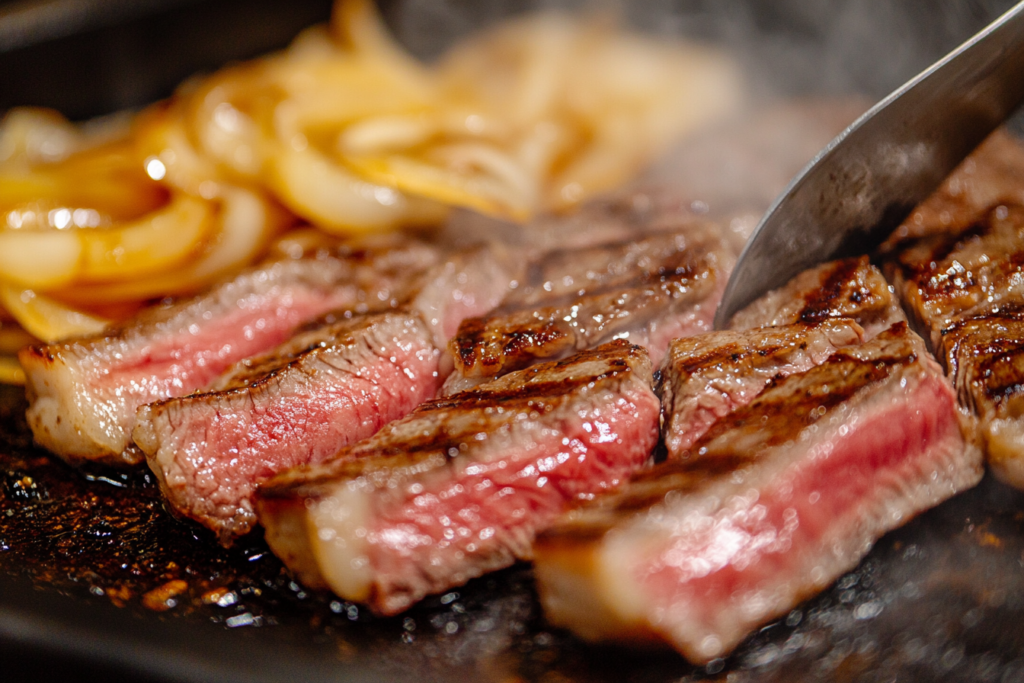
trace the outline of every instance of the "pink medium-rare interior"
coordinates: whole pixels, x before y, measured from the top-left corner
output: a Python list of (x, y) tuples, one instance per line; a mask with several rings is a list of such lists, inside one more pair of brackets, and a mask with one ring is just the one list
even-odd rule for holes
[[(943, 443), (962, 443), (953, 393), (940, 377), (929, 375), (916, 385), (912, 392), (840, 427), (832, 440), (815, 447), (813, 453), (792, 463), (781, 476), (772, 476), (767, 487), (756, 492), (746, 491), (696, 525), (691, 533), (672, 537), (671, 543), (633, 564), (633, 574), (642, 586), (649, 604), (664, 607), (673, 620), (689, 622), (681, 630), (716, 637), (724, 651), (735, 645), (750, 628), (778, 614), (779, 605), (766, 615), (742, 603), (787, 582), (800, 581), (794, 600), (812, 592), (814, 584), (833, 580), (836, 576), (814, 577), (814, 567), (840, 561), (840, 573), (852, 566), (867, 549), (844, 548), (849, 557), (835, 557), (831, 541), (842, 537), (855, 544), (874, 539), (906, 519), (866, 532), (842, 533), (840, 528), (870, 519), (871, 506), (881, 506), (929, 475), (928, 457), (949, 455)], [(664, 623), (657, 628), (666, 632), (679, 624)], [(905, 510), (907, 518), (923, 508), (918, 506)], [(945, 467), (947, 463), (940, 460), (933, 468)]]
[(409, 575), (425, 570), (433, 574), (461, 577), (460, 583), (479, 573), (467, 574), (459, 559), (476, 554), (485, 555), (503, 547), (528, 549), (536, 533), (554, 521), (572, 502), (588, 499), (621, 483), (646, 462), (656, 443), (659, 405), (653, 394), (632, 387), (620, 393), (606, 395), (580, 419), (567, 420), (555, 429), (543, 428), (529, 440), (486, 462), (473, 461), (456, 477), (425, 478), (404, 499), (377, 511), (370, 535), (370, 560), (379, 584), (405, 584)]
[(123, 397), (127, 394), (136, 397), (136, 406), (159, 399), (181, 396), (207, 385), (235, 362), (269, 349), (284, 341), (299, 325), (319, 315), (353, 302), (353, 292), (348, 286), (329, 292), (298, 288), (279, 290), (272, 294), (253, 296), (239, 302), (237, 309), (223, 316), (198, 316), (188, 328), (172, 335), (158, 336), (154, 341), (143, 345), (130, 355), (99, 367), (101, 372), (92, 376), (90, 382), (97, 394)]
[[(175, 434), (175, 443), (167, 444), (157, 457), (164, 471), (167, 497), (198, 514), (218, 516), (234, 513), (241, 500), (245, 503), (247, 515), (252, 516), (251, 495), (257, 483), (293, 466), (318, 462), (335, 454), (342, 447), (375, 434), (382, 426), (411, 412), (419, 404), (435, 395), (442, 381), (437, 372), (438, 354), (428, 340), (416, 338), (414, 343), (396, 344), (388, 349), (390, 355), (358, 367), (355, 372), (338, 373), (334, 382), (288, 382), (289, 392), (254, 400), (246, 392), (232, 391), (234, 401), (243, 404), (236, 409), (222, 410), (222, 404), (197, 402), (189, 430)], [(269, 383), (267, 391), (274, 391), (279, 387)], [(248, 392), (262, 391), (259, 385)]]

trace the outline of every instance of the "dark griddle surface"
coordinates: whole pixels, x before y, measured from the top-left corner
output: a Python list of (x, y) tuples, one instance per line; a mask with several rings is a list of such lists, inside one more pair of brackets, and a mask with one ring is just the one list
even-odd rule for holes
[[(642, 652), (587, 645), (542, 622), (528, 566), (515, 567), (426, 602), (398, 618), (374, 620), (352, 604), (305, 592), (289, 578), (258, 536), (225, 551), (204, 531), (170, 517), (147, 477), (94, 473), (91, 480), (33, 448), (22, 416), (26, 405), (19, 389), (0, 386), (0, 680), (267, 681), (363, 680), (660, 682), (701, 680), (756, 681), (1024, 681), (1024, 495), (987, 478), (980, 487), (941, 506), (882, 539), (861, 566), (817, 598), (750, 638), (731, 659), (697, 670), (669, 651)], [(0, 50), (0, 111), (16, 103), (56, 106), (75, 119), (142, 104), (169, 93), (182, 77), (283, 44), (302, 26), (327, 16), (330, 0), (169, 0), (159, 9)], [(775, 0), (744, 2), (678, 2), (682, 12), (671, 28), (727, 40), (740, 37), (739, 52), (761, 81), (784, 93), (860, 91), (882, 95), (1005, 9), (1011, 0), (978, 0), (972, 3)], [(438, 7), (477, 8), (475, 1), (428, 2), (384, 1), (385, 14), (404, 42), (423, 55), (469, 27)], [(503, 0), (479, 5), (479, 22), (540, 1)], [(853, 21), (856, 8), (867, 8), (874, 24)], [(644, 3), (625, 3), (644, 17)]]
[[(1024, 495), (987, 478), (979, 488), (962, 495), (883, 538), (861, 566), (818, 597), (751, 637), (731, 659), (697, 670), (669, 651), (642, 652), (588, 645), (544, 624), (534, 593), (530, 568), (522, 565), (476, 581), (443, 597), (434, 597), (399, 618), (373, 619), (357, 606), (305, 591), (291, 580), (258, 536), (225, 551), (204, 531), (170, 517), (146, 475), (92, 474), (92, 481), (33, 448), (22, 417), (25, 404), (18, 388), (1, 388), (0, 399), (0, 657), (5, 663), (4, 680), (67, 680), (68, 672), (134, 680), (341, 680), (622, 681), (667, 682), (720, 678), (732, 681), (1024, 681)], [(170, 602), (153, 589), (182, 589)]]

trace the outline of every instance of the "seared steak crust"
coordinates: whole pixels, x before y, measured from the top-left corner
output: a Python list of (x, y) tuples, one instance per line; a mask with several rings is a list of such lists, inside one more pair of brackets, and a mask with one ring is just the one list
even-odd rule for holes
[(285, 472), (260, 487), (258, 510), (271, 547), (307, 585), (330, 588), (346, 599), (367, 602), (377, 613), (398, 613), (422, 597), (531, 556), (532, 538), (572, 503), (613, 487), (645, 463), (657, 439), (658, 402), (651, 389), (651, 367), (645, 351), (620, 340), (569, 358), (516, 372), (451, 397), (427, 402), (406, 418), (387, 426), (372, 438), (345, 449), (330, 461)]
[(856, 320), (864, 329), (868, 338), (888, 328), (894, 323), (906, 319), (891, 289), (880, 271), (870, 263), (867, 256), (863, 256), (830, 262), (803, 272), (784, 286), (765, 295), (736, 314), (731, 320), (730, 328), (739, 330), (796, 323), (811, 324), (834, 318), (850, 318)]
[(672, 459), (638, 474), (623, 488), (572, 512), (538, 538), (535, 548), (538, 587), (549, 619), (590, 639), (665, 640), (694, 662), (703, 663), (730, 652), (751, 629), (786, 612), (855, 565), (880, 535), (981, 479), (980, 454), (964, 440), (954, 394), (918, 339), (901, 322), (869, 342), (841, 349), (808, 371), (779, 379), (754, 400), (715, 423), (690, 449), (691, 457)]
[(933, 345), (938, 345), (941, 332), (961, 317), (976, 317), (1007, 302), (1024, 302), (1024, 205), (1001, 204), (990, 208), (968, 224), (949, 228), (948, 232), (901, 243), (888, 265), (888, 269), (909, 310), (913, 312), (917, 323), (930, 333)]
[(962, 405), (977, 416), (979, 434), (994, 473), (1008, 483), (1024, 489), (1024, 424), (1019, 404), (1024, 388), (1024, 368), (1018, 346), (1024, 302), (1024, 171), (1024, 146), (1004, 133), (997, 133), (975, 152), (898, 229), (883, 248), (887, 272), (914, 321), (928, 338), (936, 354), (944, 360)]
[(414, 240), (399, 244), (391, 242), (359, 246), (343, 245), (271, 262), (253, 268), (199, 296), (146, 309), (130, 321), (99, 336), (25, 349), (19, 356), (27, 377), (27, 390), (31, 405), (26, 416), (38, 443), (70, 462), (97, 461), (112, 465), (137, 464), (143, 456), (128, 446), (137, 408), (153, 401), (183, 395), (204, 387), (235, 362), (280, 344), (301, 324), (334, 309), (347, 309), (360, 313), (390, 308), (406, 297), (421, 275), (438, 260), (436, 250)]
[(441, 382), (438, 370), (439, 350), (433, 345), (429, 329), (416, 313), (393, 312), (362, 317), (304, 331), (273, 353), (238, 367), (221, 382), (222, 390), (153, 403), (140, 409), (133, 436), (157, 477), (162, 491), (174, 510), (213, 529), (224, 543), (250, 530), (257, 520), (251, 498), (258, 483), (289, 467), (324, 460), (345, 445), (367, 437), (435, 394)]
[(403, 294), (412, 300), (403, 312), (351, 317), (350, 310), (331, 314), (323, 321), (309, 325), (273, 351), (240, 362), (217, 381), (210, 392), (169, 400), (140, 409), (134, 436), (158, 478), (172, 508), (214, 530), (225, 544), (251, 529), (256, 520), (251, 498), (257, 483), (285, 469), (322, 460), (349, 444), (370, 436), (388, 422), (405, 416), (420, 403), (434, 396), (450, 366), (440, 351), (463, 317), (489, 310), (505, 295), (514, 268), (512, 254), (493, 244), (456, 251), (422, 275), (418, 287)]
[(992, 470), (1002, 479), (1018, 486), (1024, 485), (1024, 425), (1020, 417), (1024, 412), (1024, 304), (1012, 304), (974, 318), (965, 318), (957, 321), (943, 331), (939, 349), (947, 365), (949, 375), (953, 378), (960, 402), (978, 417), (980, 435)]
[(743, 331), (719, 331), (676, 340), (672, 343), (662, 368), (659, 394), (662, 401), (663, 439), (670, 459), (691, 457), (691, 448), (699, 437), (719, 419), (752, 400), (772, 383), (782, 377), (805, 371), (822, 362), (839, 347), (859, 343), (863, 340), (863, 329), (851, 320), (837, 319), (809, 325), (799, 324)]
[(732, 263), (731, 254), (721, 241), (714, 225), (697, 223), (684, 231), (653, 234), (633, 240), (580, 249), (555, 250), (532, 262), (523, 281), (491, 315), (465, 320), (450, 345), (460, 377), (487, 378), (525, 367), (537, 361), (557, 358), (620, 337), (647, 346), (653, 360), (659, 363), (670, 339), (710, 329), (713, 314)]

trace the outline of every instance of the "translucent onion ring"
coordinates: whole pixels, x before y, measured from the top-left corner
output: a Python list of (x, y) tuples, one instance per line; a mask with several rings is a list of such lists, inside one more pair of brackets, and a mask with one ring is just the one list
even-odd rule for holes
[(73, 337), (100, 333), (106, 328), (110, 321), (71, 308), (51, 298), (30, 290), (21, 290), (10, 285), (0, 284), (0, 301), (9, 314), (13, 316), (22, 327), (38, 339), (48, 343)]

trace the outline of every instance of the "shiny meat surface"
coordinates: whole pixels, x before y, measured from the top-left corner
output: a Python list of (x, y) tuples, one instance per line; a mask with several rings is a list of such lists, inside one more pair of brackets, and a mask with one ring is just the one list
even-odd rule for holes
[(199, 296), (147, 309), (126, 324), (99, 336), (25, 349), (19, 357), (28, 377), (29, 421), (37, 442), (71, 463), (93, 461), (113, 465), (137, 464), (143, 455), (128, 447), (137, 408), (149, 402), (187, 394), (208, 385), (224, 370), (240, 359), (268, 350), (285, 340), (299, 325), (336, 308), (363, 312), (391, 308), (437, 259), (436, 250), (419, 242), (406, 240), (400, 244), (394, 241), (353, 247), (344, 245), (267, 263), (251, 269)]
[(1001, 204), (1024, 204), (1024, 185), (1020, 180), (1024, 173), (1024, 146), (1018, 138), (1004, 129), (995, 132), (966, 159), (929, 198), (920, 204), (888, 240), (882, 250), (891, 251), (902, 241), (935, 234), (945, 235), (955, 233), (972, 224), (989, 209)]
[(634, 477), (625, 488), (568, 515), (563, 522), (541, 535), (534, 549), (538, 587), (548, 618), (591, 640), (666, 640), (693, 662), (707, 663), (732, 651), (754, 627), (785, 614), (856, 565), (880, 536), (981, 479), (981, 455), (963, 439), (955, 396), (920, 340), (900, 323), (869, 342), (841, 350), (808, 371), (780, 379), (751, 402), (721, 419), (692, 447), (692, 458), (668, 461)]
[(1017, 303), (975, 318), (962, 318), (943, 331), (940, 349), (950, 375), (954, 380), (960, 402), (978, 417), (980, 433), (992, 471), (1003, 480), (1018, 486), (1024, 485), (1024, 409), (1024, 307)]
[(545, 360), (560, 358), (614, 339), (625, 339), (646, 347), (656, 365), (660, 362), (671, 339), (708, 330), (734, 259), (713, 224), (697, 222), (683, 230), (651, 234), (632, 240), (579, 249), (552, 250), (531, 263), (517, 287), (491, 315), (465, 320), (450, 345), (456, 365), (451, 391), (476, 382)]
[(765, 295), (734, 315), (729, 326), (738, 330), (795, 323), (814, 323), (833, 318), (850, 318), (860, 323), (869, 339), (893, 324), (906, 319), (897, 299), (880, 271), (870, 263), (866, 255), (827, 263), (799, 274), (784, 286)]
[(426, 596), (463, 584), (469, 579), (531, 557), (532, 538), (572, 504), (614, 487), (647, 462), (658, 436), (658, 402), (653, 393), (650, 362), (644, 349), (619, 341), (558, 361), (515, 372), (455, 396), (428, 402), (406, 417), (323, 464), (294, 469), (262, 485), (257, 509), (271, 548), (308, 587), (329, 588), (344, 599), (366, 603), (377, 613), (394, 615)]
[[(435, 345), (442, 350), (455, 335), (464, 319), (485, 314), (498, 306), (521, 278), (525, 259), (522, 251), (496, 242), (490, 242), (455, 250), (428, 271), (418, 289), (411, 295), (410, 308), (419, 312), (431, 330)], [(450, 360), (446, 356), (443, 361), (445, 375), (450, 371)]]
[(456, 251), (421, 275), (422, 285), (406, 295), (412, 300), (403, 312), (350, 317), (351, 313), (328, 316), (327, 321), (311, 324), (273, 351), (240, 362), (211, 386), (212, 391), (164, 401), (140, 408), (133, 438), (148, 460), (172, 508), (216, 531), (224, 543), (250, 530), (256, 520), (251, 498), (257, 483), (292, 466), (318, 462), (347, 445), (372, 435), (382, 426), (411, 412), (419, 403), (435, 396), (452, 363), (443, 354), (444, 343), (464, 316), (487, 312), (509, 290), (514, 260), (502, 247), (485, 245)]
[(387, 423), (405, 415), (436, 392), (442, 382), (438, 370), (440, 351), (433, 345), (428, 328), (417, 314), (395, 312), (364, 316), (298, 334), (271, 357), (259, 358), (227, 379), (228, 389), (149, 404), (140, 409), (132, 437), (144, 453), (166, 499), (175, 511), (213, 529), (224, 544), (249, 531), (257, 520), (252, 499), (256, 484), (290, 467), (324, 460), (344, 446), (370, 436)]
[[(568, 683), (692, 683), (726, 676), (737, 683), (874, 683), (890, 677), (924, 682), (1013, 680), (1024, 671), (1024, 578), (1019, 563), (1024, 547), (1020, 516), (1024, 494), (987, 477), (979, 487), (937, 507), (883, 538), (857, 568), (768, 627), (753, 633), (732, 656), (697, 668), (672, 651), (593, 646), (546, 622), (536, 600), (532, 567), (523, 563), (422, 602), (399, 617), (375, 619), (361, 606), (298, 586), (256, 533), (225, 550), (202, 528), (173, 519), (143, 469), (89, 480), (34, 446), (23, 417), (26, 405), (20, 388), (0, 387), (0, 625), (53, 624), (53, 630), (37, 637), (80, 636), (100, 656), (125, 661), (122, 678), (167, 680), (166, 661), (180, 674), (185, 670), (226, 671), (243, 680), (335, 682), (341, 677), (432, 683), (559, 680)], [(0, 648), (13, 661), (45, 671), (58, 669), (61, 658), (50, 649), (37, 658), (26, 645), (28, 632), (8, 630)], [(91, 675), (95, 659), (74, 664)]]
[(1008, 483), (1024, 488), (1024, 426), (1019, 405), (1024, 395), (1024, 363), (1020, 363), (1018, 346), (1024, 287), (1024, 145), (1007, 134), (999, 131), (974, 153), (895, 232), (883, 249), (886, 270), (909, 314), (928, 337), (936, 354), (945, 361), (950, 376), (957, 388), (961, 404), (977, 416), (979, 436), (994, 472)]
[(785, 376), (805, 371), (822, 362), (839, 347), (859, 343), (863, 340), (863, 329), (852, 320), (836, 319), (813, 324), (795, 324), (778, 327), (743, 331), (718, 331), (673, 341), (661, 370), (659, 393), (662, 403), (662, 435), (669, 459), (687, 459), (695, 456), (689, 449), (718, 419), (751, 401), (774, 382)]
[(950, 228), (946, 234), (935, 234), (903, 244), (888, 266), (893, 280), (906, 305), (922, 328), (930, 332), (932, 344), (938, 344), (942, 331), (960, 317), (977, 317), (1006, 303), (1024, 301), (1024, 205), (999, 204), (983, 212), (969, 223)]

